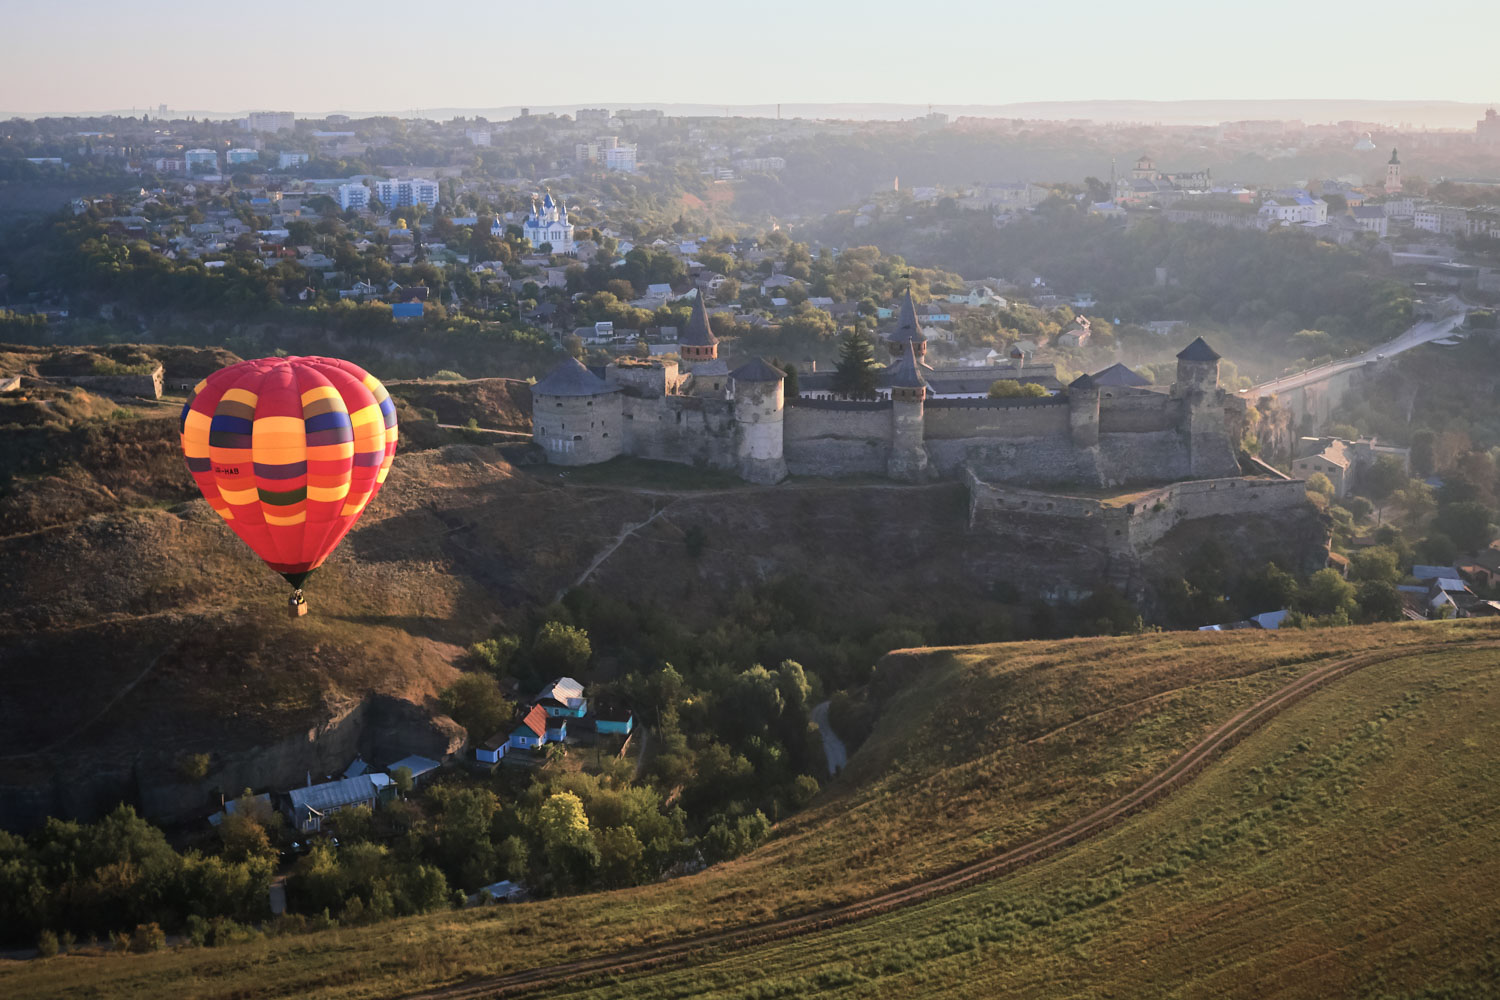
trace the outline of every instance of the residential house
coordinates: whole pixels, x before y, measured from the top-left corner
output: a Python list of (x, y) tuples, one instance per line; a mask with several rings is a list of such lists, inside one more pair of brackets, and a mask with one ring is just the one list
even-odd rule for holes
[(399, 302), (392, 305), (392, 317), (399, 320), (422, 319), (425, 314), (425, 303), (418, 301)]
[(543, 747), (548, 741), (548, 717), (541, 705), (533, 705), (512, 729), (509, 738), (509, 746), (514, 749), (537, 749)]
[(417, 755), (410, 755), (390, 765), (387, 769), (387, 773), (393, 775), (398, 769), (405, 767), (410, 771), (414, 786), (419, 786), (426, 780), (435, 775), (441, 766), (439, 762)]
[(538, 694), (534, 703), (543, 707), (548, 717), (562, 717), (581, 718), (587, 714), (588, 706), (581, 683), (569, 677), (561, 677), (555, 680)]
[(503, 759), (510, 744), (510, 738), (504, 731), (493, 735), (475, 749), (475, 760), (484, 764), (494, 764)]
[(375, 807), (377, 803), (390, 800), (394, 795), (394, 787), (389, 775), (382, 773), (370, 773), (291, 790), (286, 812), (294, 827), (304, 833), (321, 830), (323, 820), (338, 810), (354, 806)]
[(633, 713), (626, 705), (606, 701), (594, 705), (594, 728), (601, 735), (627, 735), (633, 730)]
[(1088, 343), (1091, 337), (1091, 322), (1084, 316), (1080, 315), (1075, 317), (1073, 325), (1068, 329), (1058, 335), (1056, 339), (1057, 346), (1061, 348), (1082, 348)]

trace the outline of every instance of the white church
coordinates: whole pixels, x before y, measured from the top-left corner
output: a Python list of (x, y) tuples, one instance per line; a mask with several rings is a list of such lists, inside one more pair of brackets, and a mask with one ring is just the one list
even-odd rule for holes
[(534, 194), (532, 200), (532, 210), (522, 224), (523, 235), (534, 249), (549, 243), (553, 254), (571, 255), (575, 253), (574, 236), (574, 225), (569, 221), (566, 206), (559, 201), (554, 201), (549, 191), (544, 196), (539, 204)]

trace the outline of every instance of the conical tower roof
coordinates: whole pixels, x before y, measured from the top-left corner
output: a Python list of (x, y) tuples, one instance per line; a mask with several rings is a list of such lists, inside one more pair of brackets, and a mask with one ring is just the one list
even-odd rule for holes
[(703, 347), (709, 347), (717, 344), (718, 340), (712, 331), (701, 289), (695, 297), (690, 318), (678, 341), (679, 345)]
[(1119, 386), (1138, 387), (1151, 385), (1150, 381), (1122, 363), (1118, 363), (1092, 376), (1092, 381), (1098, 386)]
[(757, 357), (730, 373), (732, 379), (736, 382), (772, 382), (785, 380), (785, 373), (771, 365), (762, 358)]
[(1215, 362), (1220, 360), (1220, 355), (1205, 342), (1201, 336), (1193, 341), (1176, 356), (1178, 360), (1201, 362)]
[(591, 372), (578, 360), (570, 356), (532, 387), (533, 394), (562, 397), (581, 397), (601, 395), (619, 391), (619, 387), (608, 383)]
[(885, 338), (890, 342), (926, 343), (918, 320), (914, 301), (909, 287), (900, 306), (898, 322), (895, 330)]
[(887, 384), (893, 388), (918, 388), (925, 387), (927, 383), (922, 371), (922, 365), (917, 361), (914, 344), (908, 340), (901, 355), (887, 370)]

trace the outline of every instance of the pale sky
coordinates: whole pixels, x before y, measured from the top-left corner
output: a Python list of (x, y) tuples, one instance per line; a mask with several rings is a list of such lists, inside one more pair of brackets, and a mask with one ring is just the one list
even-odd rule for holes
[(714, 104), (821, 103), (1001, 104), (1021, 101), (1341, 98), (1345, 99), (1493, 101), (1500, 98), (1500, 76), (1478, 40), (1500, 38), (1500, 4), (1487, 0), (1370, 0), (1314, 3), (1268, 0), (1231, 6), (1179, 0), (1050, 3), (857, 0), (571, 0), (567, 3), (382, 0), (189, 4), (159, 0), (0, 0), (0, 111), (26, 113), (168, 107), (231, 113), (257, 108), (313, 112), (677, 102)]

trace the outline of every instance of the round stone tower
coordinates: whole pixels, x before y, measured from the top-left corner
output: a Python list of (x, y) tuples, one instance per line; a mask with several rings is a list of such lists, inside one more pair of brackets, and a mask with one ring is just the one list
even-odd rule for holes
[(751, 483), (774, 484), (787, 476), (787, 470), (783, 453), (784, 384), (785, 374), (758, 357), (730, 373), (737, 434), (736, 450), (739, 476)]
[(907, 342), (903, 356), (887, 371), (887, 382), (891, 390), (892, 412), (891, 450), (888, 460), (888, 475), (896, 480), (915, 481), (926, 478), (928, 464), (924, 426), (927, 384), (913, 343)]
[(570, 357), (532, 387), (533, 440), (544, 449), (549, 463), (560, 465), (586, 465), (606, 461), (621, 454), (623, 449), (622, 404), (619, 385), (611, 385), (594, 374), (576, 359)]
[(1172, 394), (1181, 397), (1194, 393), (1212, 392), (1218, 388), (1220, 356), (1199, 336), (1177, 355), (1177, 375)]

